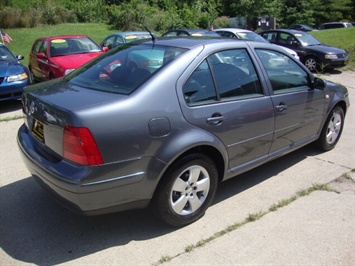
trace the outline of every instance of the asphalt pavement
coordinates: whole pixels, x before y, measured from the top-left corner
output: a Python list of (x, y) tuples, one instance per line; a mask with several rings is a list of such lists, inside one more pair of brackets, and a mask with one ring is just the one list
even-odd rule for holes
[[(181, 228), (171, 228), (157, 221), (147, 209), (94, 217), (84, 217), (76, 215), (62, 208), (50, 199), (31, 177), (21, 161), (16, 142), (16, 131), (22, 123), (21, 114), (19, 102), (0, 103), (0, 265), (350, 265), (355, 265), (355, 107), (355, 72), (343, 71), (335, 71), (321, 77), (346, 85), (349, 91), (351, 106), (346, 116), (343, 134), (336, 148), (326, 153), (319, 153), (317, 149), (310, 145), (223, 183), (219, 187), (214, 204), (208, 209), (204, 217), (191, 225)], [(310, 192), (309, 188), (317, 188), (312, 192), (306, 195), (299, 192)], [(269, 208), (279, 204), (276, 210)], [(326, 186), (332, 191), (323, 190)]]

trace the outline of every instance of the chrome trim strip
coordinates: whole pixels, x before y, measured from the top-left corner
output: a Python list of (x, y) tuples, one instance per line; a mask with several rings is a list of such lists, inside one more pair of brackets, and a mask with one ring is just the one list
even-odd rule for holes
[(118, 177), (105, 180), (93, 182), (89, 183), (81, 184), (81, 186), (89, 186), (94, 185), (101, 184), (109, 182), (112, 182), (123, 179), (134, 177), (144, 174), (144, 172), (139, 172), (134, 174), (123, 176)]

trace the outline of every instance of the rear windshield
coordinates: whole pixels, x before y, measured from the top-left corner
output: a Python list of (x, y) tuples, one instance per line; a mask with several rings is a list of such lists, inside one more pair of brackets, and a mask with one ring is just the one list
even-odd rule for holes
[(71, 84), (90, 89), (128, 95), (135, 90), (155, 74), (187, 50), (174, 47), (138, 44), (130, 43), (122, 46), (117, 49), (113, 49), (65, 77), (65, 80)]

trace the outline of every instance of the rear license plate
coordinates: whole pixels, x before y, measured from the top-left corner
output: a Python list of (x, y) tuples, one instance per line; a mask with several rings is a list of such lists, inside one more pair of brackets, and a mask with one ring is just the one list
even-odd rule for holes
[(34, 119), (33, 122), (32, 133), (36, 138), (42, 142), (44, 142), (44, 130), (43, 123), (42, 123), (36, 119)]

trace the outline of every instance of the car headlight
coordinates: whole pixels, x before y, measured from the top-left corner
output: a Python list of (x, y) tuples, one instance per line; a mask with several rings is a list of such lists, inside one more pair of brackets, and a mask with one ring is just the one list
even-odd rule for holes
[(8, 82), (12, 82), (24, 80), (28, 78), (28, 77), (27, 73), (23, 72), (23, 73), (15, 75), (8, 76), (7, 81)]
[(325, 57), (325, 59), (337, 59), (338, 58), (337, 55), (333, 54), (326, 54)]
[(73, 69), (69, 69), (65, 70), (64, 76), (65, 75), (66, 75), (70, 73), (75, 70), (74, 67)]

